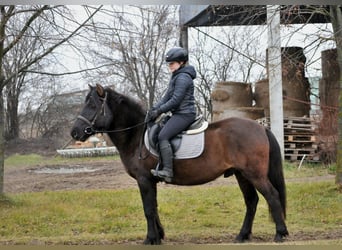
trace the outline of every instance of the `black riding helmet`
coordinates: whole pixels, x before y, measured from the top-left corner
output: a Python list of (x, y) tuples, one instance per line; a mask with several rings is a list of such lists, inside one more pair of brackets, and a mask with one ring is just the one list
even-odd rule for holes
[(188, 60), (188, 51), (183, 48), (179, 47), (175, 47), (171, 49), (166, 53), (165, 60), (166, 62), (170, 62), (174, 61), (179, 62), (187, 62)]

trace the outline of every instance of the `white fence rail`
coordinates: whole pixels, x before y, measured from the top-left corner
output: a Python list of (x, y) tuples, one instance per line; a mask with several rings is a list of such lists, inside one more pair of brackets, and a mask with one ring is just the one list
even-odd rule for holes
[(116, 147), (97, 147), (95, 148), (90, 148), (70, 149), (65, 149), (57, 150), (57, 153), (63, 157), (69, 158), (86, 157), (108, 156), (114, 155), (118, 153)]

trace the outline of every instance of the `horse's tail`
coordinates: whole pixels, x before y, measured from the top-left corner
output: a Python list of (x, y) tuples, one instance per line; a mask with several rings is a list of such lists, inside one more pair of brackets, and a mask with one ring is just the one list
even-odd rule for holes
[(269, 141), (270, 146), (269, 153), (269, 164), (268, 177), (270, 181), (277, 191), (278, 191), (281, 204), (283, 211), (284, 217), (286, 217), (286, 190), (284, 177), (282, 164), (282, 160), (280, 147), (275, 137), (272, 132), (268, 129), (266, 129), (266, 133)]

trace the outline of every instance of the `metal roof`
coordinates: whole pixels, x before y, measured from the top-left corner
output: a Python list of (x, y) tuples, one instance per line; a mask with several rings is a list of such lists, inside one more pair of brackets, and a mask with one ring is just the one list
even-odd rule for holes
[[(262, 25), (266, 24), (266, 5), (180, 5), (180, 15), (179, 20), (181, 26), (193, 27), (204, 26), (219, 26), (242, 25)], [(281, 17), (281, 24), (320, 23), (330, 23), (329, 10), (329, 6), (315, 5), (281, 5), (281, 9), (280, 13)]]

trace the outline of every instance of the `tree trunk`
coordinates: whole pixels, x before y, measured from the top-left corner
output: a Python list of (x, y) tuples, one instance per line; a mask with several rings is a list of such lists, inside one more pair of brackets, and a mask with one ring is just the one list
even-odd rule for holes
[[(0, 87), (0, 195), (3, 194), (4, 188), (4, 154), (5, 148), (4, 129), (4, 107), (3, 96), (2, 91), (4, 90)], [(2, 85), (3, 80), (0, 73), (0, 85), (1, 87)]]
[[(18, 108), (18, 100), (19, 98), (15, 90), (11, 90), (7, 91), (7, 100), (6, 119), (5, 123), (6, 125), (4, 130), (6, 140), (8, 140), (15, 139), (19, 137), (19, 129)], [(16, 86), (16, 85), (8, 85), (5, 87), (13, 88), (17, 87)]]
[(3, 92), (5, 84), (4, 83), (3, 69), (2, 64), (3, 66), (3, 57), (5, 34), (5, 28), (7, 20), (6, 21), (5, 11), (5, 7), (1, 5), (0, 11), (1, 15), (0, 16), (0, 195), (3, 194), (4, 188), (4, 161), (5, 153), (4, 155), (5, 149), (4, 128), (4, 109)]
[(330, 7), (331, 22), (333, 29), (336, 42), (337, 54), (337, 59), (339, 66), (341, 72), (339, 78), (340, 85), (339, 98), (338, 123), (338, 136), (337, 153), (337, 157), (336, 180), (336, 184), (342, 189), (342, 13), (339, 5), (334, 5)]

